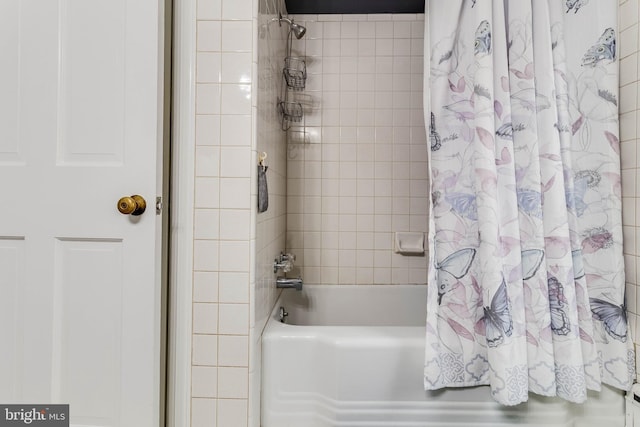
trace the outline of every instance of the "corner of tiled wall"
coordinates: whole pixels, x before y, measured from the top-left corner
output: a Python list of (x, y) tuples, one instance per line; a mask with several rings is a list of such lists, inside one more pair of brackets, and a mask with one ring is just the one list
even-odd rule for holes
[[(260, 423), (260, 335), (276, 297), (271, 264), (274, 257), (285, 248), (286, 138), (280, 127), (275, 105), (284, 50), (284, 39), (280, 27), (272, 19), (285, 10), (284, 0), (197, 0), (196, 147), (193, 320), (192, 401), (191, 427), (258, 427)], [(258, 215), (256, 205), (257, 157), (262, 151), (268, 154), (269, 210)]]
[[(266, 211), (252, 216), (256, 230), (254, 267), (254, 278), (251, 289), (250, 361), (249, 384), (250, 394), (249, 427), (260, 427), (261, 370), (261, 338), (264, 327), (278, 294), (275, 284), (275, 276), (273, 270), (273, 261), (280, 252), (285, 250), (286, 216), (286, 133), (281, 130), (281, 123), (276, 104), (282, 81), (282, 70), (285, 53), (286, 27), (278, 24), (277, 18), (279, 13), (286, 15), (286, 8), (284, 0), (259, 0), (258, 10), (256, 48), (254, 52), (254, 75), (258, 76), (254, 84), (254, 164), (256, 169), (258, 155), (263, 153), (267, 155), (265, 161), (269, 203)], [(257, 182), (253, 182), (252, 189), (257, 194)]]
[(306, 93), (310, 98), (311, 107), (305, 116), (306, 143), (289, 142), (287, 181), (287, 249), (298, 255), (301, 272), (306, 284), (426, 284), (427, 262), (425, 257), (408, 257), (393, 253), (393, 233), (397, 231), (427, 232), (428, 194), (427, 148), (422, 103), (424, 14), (338, 15), (298, 15), (293, 18), (307, 28), (306, 36), (293, 44), (294, 54), (306, 57), (308, 75)]
[(640, 281), (639, 271), (640, 239), (640, 159), (638, 123), (640, 123), (640, 95), (639, 72), (640, 68), (639, 13), (638, 0), (620, 0), (619, 11), (620, 104), (620, 142), (622, 177), (623, 230), (626, 286), (626, 301), (631, 332), (636, 351), (636, 371), (640, 373), (640, 338), (637, 333), (640, 329), (640, 292), (638, 288)]
[(253, 123), (252, 84), (255, 78), (253, 64), (255, 16), (253, 0), (197, 0), (196, 126), (194, 264), (192, 360), (191, 427), (248, 426), (249, 395), (248, 376), (249, 366), (250, 286), (252, 251), (256, 240), (251, 218), (255, 213), (252, 193)]

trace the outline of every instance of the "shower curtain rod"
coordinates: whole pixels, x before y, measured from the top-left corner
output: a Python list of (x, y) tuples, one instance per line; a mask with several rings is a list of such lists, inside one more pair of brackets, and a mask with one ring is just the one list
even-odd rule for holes
[(287, 10), (289, 14), (367, 14), (390, 13), (424, 13), (424, 0), (286, 0)]

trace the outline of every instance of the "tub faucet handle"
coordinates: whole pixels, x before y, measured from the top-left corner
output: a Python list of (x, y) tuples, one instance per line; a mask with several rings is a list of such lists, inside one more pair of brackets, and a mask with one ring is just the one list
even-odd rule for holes
[(279, 256), (274, 261), (274, 273), (277, 273), (279, 269), (286, 273), (290, 272), (293, 268), (293, 264), (296, 258), (294, 254), (286, 253), (281, 252)]
[(289, 261), (293, 264), (296, 260), (296, 255), (291, 253), (281, 253), (280, 258), (281, 256), (281, 260), (288, 261)]

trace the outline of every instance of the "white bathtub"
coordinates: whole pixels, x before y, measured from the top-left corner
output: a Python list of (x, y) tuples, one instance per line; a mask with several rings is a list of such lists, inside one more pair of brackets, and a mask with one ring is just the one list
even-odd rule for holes
[[(263, 335), (262, 427), (459, 427), (484, 426), (621, 427), (625, 425), (623, 394), (607, 387), (599, 394), (591, 394), (588, 403), (581, 405), (570, 404), (562, 400), (531, 395), (528, 403), (508, 408), (500, 406), (491, 399), (487, 387), (479, 387), (428, 392), (423, 390), (423, 375), (426, 291), (425, 286), (305, 286), (304, 291), (285, 290), (276, 304)], [(289, 314), (284, 325), (279, 320), (279, 309), (282, 305)]]

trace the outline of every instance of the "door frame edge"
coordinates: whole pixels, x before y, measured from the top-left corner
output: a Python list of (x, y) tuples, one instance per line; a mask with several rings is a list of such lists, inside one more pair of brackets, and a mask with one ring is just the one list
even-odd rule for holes
[(191, 370), (193, 247), (195, 152), (195, 91), (196, 39), (196, 0), (173, 0), (173, 80), (171, 164), (170, 241), (169, 282), (168, 345), (167, 352), (168, 358), (166, 427), (183, 427), (191, 425)]

